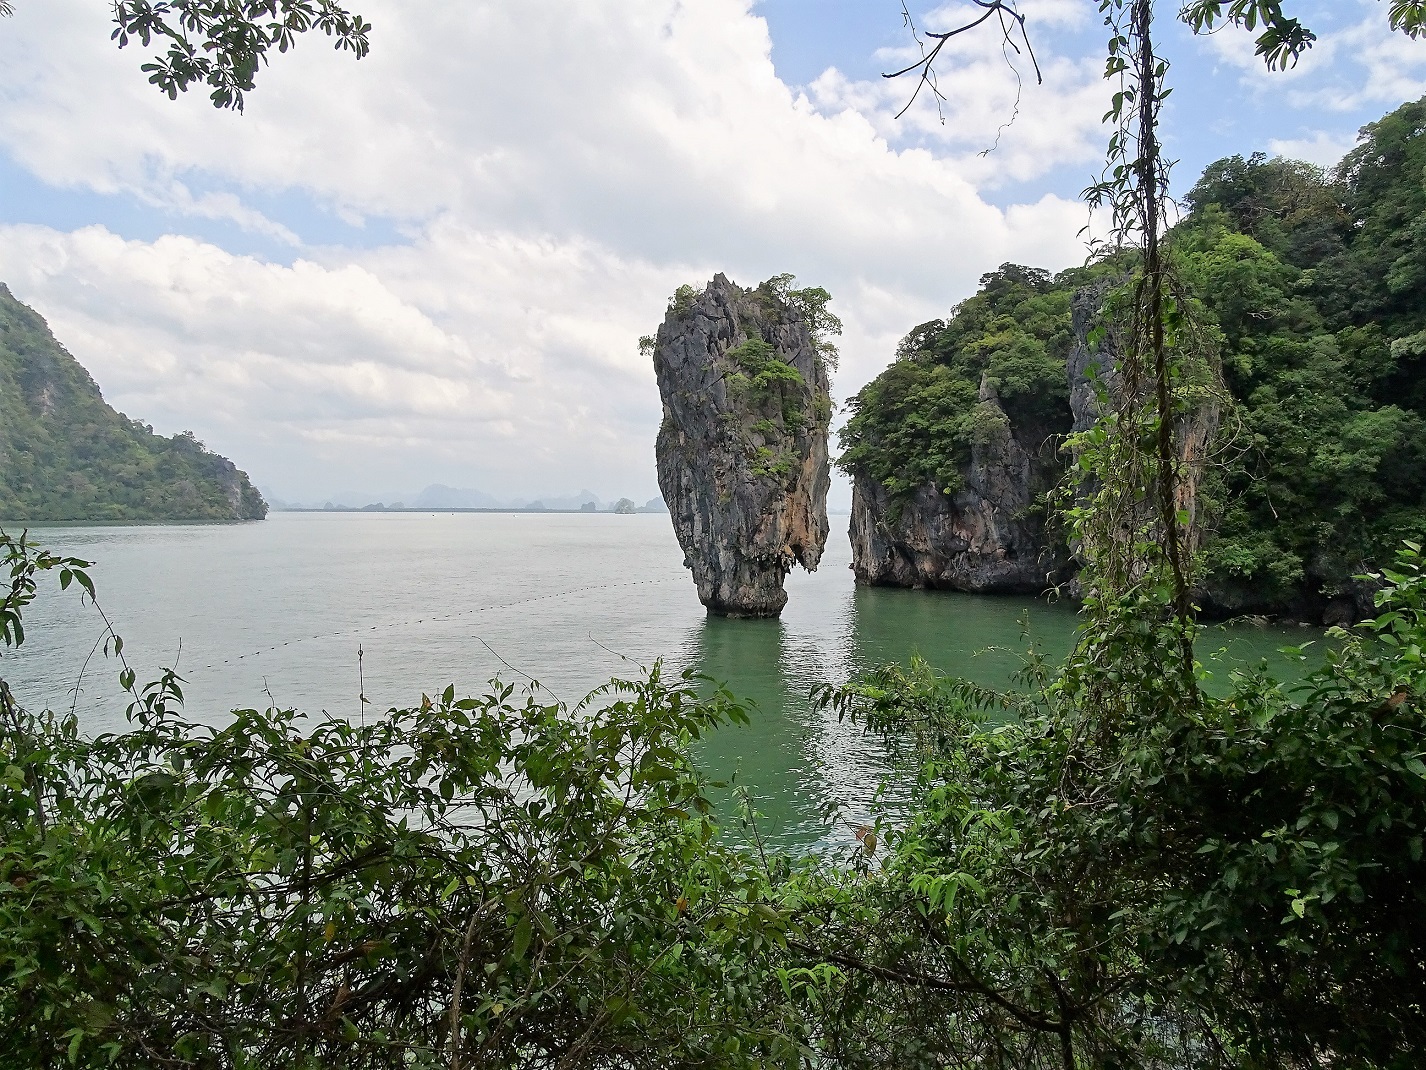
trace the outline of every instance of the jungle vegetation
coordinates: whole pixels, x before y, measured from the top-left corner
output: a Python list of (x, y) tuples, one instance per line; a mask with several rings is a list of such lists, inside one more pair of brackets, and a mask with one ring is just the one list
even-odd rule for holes
[(14, 522), (71, 521), (219, 521), (263, 519), (268, 507), (257, 490), (230, 461), (209, 451), (187, 431), (168, 438), (110, 408), (84, 368), (54, 338), (41, 316), (15, 299), (0, 283), (0, 518)]
[[(1419, 177), (1426, 166), (1425, 100), (1404, 105), (1362, 131), (1359, 145), (1332, 171), (1281, 158), (1235, 156), (1212, 164), (1185, 198), (1186, 215), (1168, 235), (1167, 254), (1207, 333), (1227, 394), (1217, 459), (1204, 486), (1204, 583), (1255, 609), (1271, 609), (1342, 593), (1359, 573), (1389, 563), (1401, 540), (1426, 538), (1426, 194)], [(994, 385), (1013, 424), (1035, 442), (1071, 429), (1065, 361), (1071, 347), (1070, 298), (1082, 286), (1127, 275), (1130, 257), (1119, 252), (1057, 274), (1011, 264), (984, 276), (978, 292), (946, 318), (916, 327), (899, 346), (895, 362), (853, 399), (840, 463), (903, 495), (928, 482), (949, 493), (959, 486), (976, 434), (978, 388), (984, 375)]]
[[(985, 1070), (1164, 1068), (1405, 1070), (1426, 1046), (1426, 660), (1426, 562), (1412, 541), (1375, 577), (1377, 616), (1338, 640), (1297, 688), (1241, 672), (1221, 699), (1202, 689), (1178, 514), (1170, 427), (1184, 395), (1178, 326), (1197, 298), (1172, 288), (1155, 124), (1166, 89), (1149, 0), (1101, 0), (1111, 28), (1110, 73), (1123, 76), (1108, 178), (1094, 195), (1110, 207), (1132, 257), (1120, 305), (1132, 308), (1122, 357), (1130, 386), (1073, 445), (1083, 477), (1065, 520), (1084, 551), (1082, 628), (1064, 665), (1046, 665), (1030, 651), (1018, 689), (1000, 694), (939, 677), (924, 666), (882, 669), (816, 697), (901, 757), (917, 788), (911, 818), (859, 830), (846, 857), (779, 859), (763, 849), (753, 816), (731, 837), (718, 835), (710, 785), (688, 758), (693, 739), (744, 714), (732, 696), (651, 670), (568, 707), (497, 684), (481, 698), (445, 693), (361, 722), (243, 709), (217, 727), (184, 720), (181, 679), (169, 671), (142, 687), (112, 631), (106, 645), (128, 699), (129, 731), (91, 739), (66, 715), (33, 711), (0, 683), (0, 1052), (29, 1067), (361, 1068), (970, 1067)], [(94, 602), (89, 564), (0, 535), (9, 584), (0, 588), (0, 658), (23, 648), (25, 614), (44, 580)], [(1276, 0), (1192, 0), (1183, 15), (1266, 23), (1258, 48), (1271, 63), (1311, 42)], [(1207, 249), (1226, 236), (1306, 274), (1238, 224), (1219, 232), (1200, 217)], [(1004, 359), (996, 373), (1034, 383), (1034, 361)], [(1393, 0), (1390, 17), (1414, 33), (1417, 4)]]

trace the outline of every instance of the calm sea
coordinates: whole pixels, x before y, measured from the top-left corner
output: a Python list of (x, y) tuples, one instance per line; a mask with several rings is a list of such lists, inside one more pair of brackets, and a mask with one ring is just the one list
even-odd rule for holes
[[(51, 549), (91, 560), (99, 596), (141, 681), (172, 665), (185, 677), (190, 717), (218, 721), (229, 709), (274, 704), (356, 718), (362, 688), (375, 709), (411, 705), (453, 683), (458, 693), (480, 693), (492, 677), (523, 684), (528, 677), (571, 705), (597, 684), (662, 658), (671, 670), (692, 668), (724, 681), (755, 706), (752, 726), (723, 731), (703, 745), (700, 757), (712, 775), (743, 785), (754, 799), (767, 837), (788, 845), (845, 839), (848, 828), (865, 819), (887, 767), (884, 756), (852, 728), (812, 709), (806, 697), (815, 683), (843, 681), (866, 666), (919, 654), (938, 668), (992, 685), (1007, 684), (1030, 640), (1055, 657), (1069, 649), (1075, 610), (1037, 600), (854, 587), (844, 517), (838, 517), (820, 571), (788, 577), (789, 604), (778, 621), (729, 621), (704, 615), (666, 515), (275, 513), (267, 522), (234, 526), (42, 527), (31, 536)], [(126, 704), (116, 685), (117, 666), (94, 649), (104, 631), (97, 613), (71, 596), (45, 595), (30, 614), (26, 646), (0, 668), (24, 704), (77, 710), (87, 731), (122, 729)], [(1229, 647), (1234, 662), (1275, 661), (1277, 648), (1315, 637), (1305, 629), (1238, 629), (1212, 631), (1208, 645)], [(820, 814), (829, 805), (844, 811), (830, 822)]]

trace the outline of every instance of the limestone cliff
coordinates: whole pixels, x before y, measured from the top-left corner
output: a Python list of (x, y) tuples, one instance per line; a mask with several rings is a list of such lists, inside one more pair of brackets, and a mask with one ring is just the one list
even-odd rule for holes
[(766, 617), (779, 615), (787, 600), (782, 581), (795, 563), (814, 571), (820, 560), (828, 529), (825, 502), (830, 480), (827, 433), (831, 410), (828, 371), (803, 313), (773, 282), (746, 291), (719, 274), (700, 292), (681, 287), (651, 345), (664, 414), (656, 448), (659, 484), (701, 600), (710, 612), (730, 616)]
[[(968, 411), (960, 426), (971, 428), (969, 453), (948, 493), (929, 480), (897, 494), (866, 472), (853, 468), (854, 486), (851, 532), (854, 571), (859, 582), (872, 585), (939, 588), (988, 593), (1036, 593), (1067, 581), (1073, 594), (1076, 563), (1063, 538), (1046, 528), (1043, 500), (1065, 471), (1061, 448), (1064, 432), (1088, 430), (1099, 417), (1099, 390), (1121, 397), (1125, 387), (1115, 360), (1112, 333), (1103, 343), (1090, 340), (1106, 294), (1121, 279), (1109, 276), (1076, 291), (1068, 303), (1069, 330), (1060, 353), (1056, 382), (1043, 388), (1068, 401), (1067, 425), (1003, 405), (988, 371), (981, 376), (978, 400), (961, 404)], [(1191, 518), (1189, 541), (1195, 544), (1201, 532), (1197, 519), (1198, 485), (1218, 414), (1209, 392), (1174, 429), (1183, 471), (1178, 504)]]
[(975, 592), (1038, 593), (1061, 580), (1067, 563), (1066, 554), (1048, 537), (1038, 500), (1053, 484), (1057, 474), (1051, 438), (1042, 428), (1015, 428), (987, 375), (982, 377), (970, 459), (960, 486), (948, 495), (932, 484), (921, 485), (908, 498), (895, 499), (889, 490), (865, 473), (855, 472), (850, 535), (857, 581), (869, 585), (938, 588)]

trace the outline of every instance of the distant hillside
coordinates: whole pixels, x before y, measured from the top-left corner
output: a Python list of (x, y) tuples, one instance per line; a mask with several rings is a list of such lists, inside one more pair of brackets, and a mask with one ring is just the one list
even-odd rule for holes
[(16, 300), (5, 285), (0, 282), (0, 520), (16, 522), (61, 521), (231, 521), (265, 518), (268, 506), (244, 473), (228, 460), (210, 452), (188, 432), (167, 439), (109, 407), (89, 374), (56, 340), (41, 316)]

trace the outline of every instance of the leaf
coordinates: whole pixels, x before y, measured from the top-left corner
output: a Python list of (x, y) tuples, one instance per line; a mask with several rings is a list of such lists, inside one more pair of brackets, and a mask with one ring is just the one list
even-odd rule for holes
[(528, 915), (522, 915), (516, 925), (514, 935), (512, 947), (512, 958), (519, 960), (524, 958), (532, 940), (533, 931), (531, 921)]

